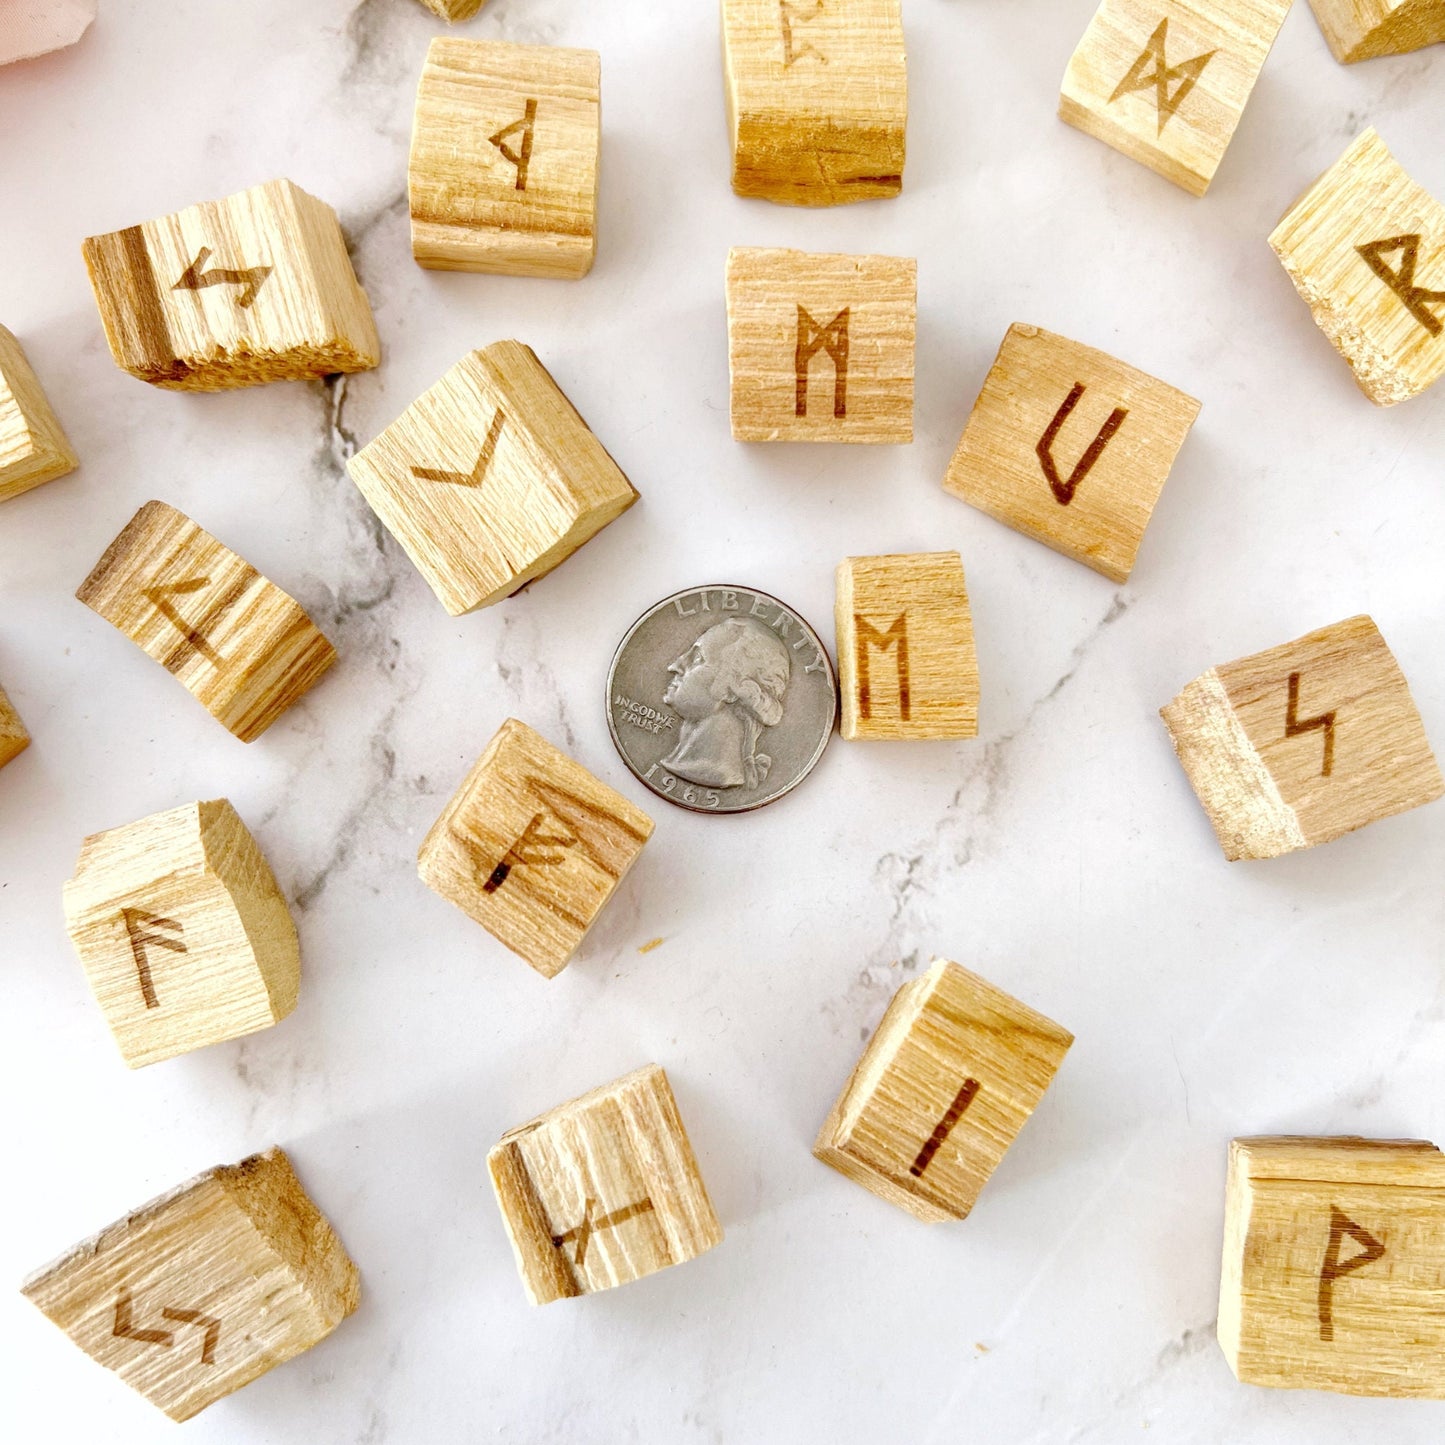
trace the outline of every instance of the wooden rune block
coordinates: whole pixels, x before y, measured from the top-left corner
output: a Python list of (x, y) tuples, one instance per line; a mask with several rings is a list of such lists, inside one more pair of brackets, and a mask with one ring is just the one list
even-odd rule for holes
[(1223, 157), (1292, 0), (1104, 0), (1070, 61), (1063, 83), (1059, 114), (1065, 121), (1151, 169), (1197, 197), (1205, 194)]
[(906, 147), (907, 69), (900, 0), (722, 0), (724, 72), (733, 158), (732, 186), (737, 194), (786, 204), (826, 206), (897, 195), (901, 189)]
[(1074, 1039), (1069, 1032), (955, 963), (941, 960), (898, 991), (818, 1135), (813, 1152), (818, 1158), (861, 1185), (927, 1223), (966, 1218), (992, 1173), (1038, 1104)]
[(78, 461), (20, 345), (12, 333), (0, 325), (0, 501), (15, 497), (40, 485), (66, 475), (78, 466)]
[(461, 909), (545, 977), (555, 977), (573, 957), (600, 912), (638, 856), (655, 826), (647, 815), (523, 723), (507, 719), (423, 841), (418, 856), (420, 877), (430, 888)]
[(430, 44), (418, 91), (408, 171), (413, 258), (425, 268), (560, 278), (580, 278), (591, 269), (595, 254), (600, 131), (600, 56), (594, 51), (437, 37)]
[(380, 342), (366, 295), (357, 281), (334, 210), (287, 180), (275, 180), (215, 202), (201, 203), (160, 219), (85, 240), (83, 252), (112, 355), (120, 368), (145, 381), (171, 390), (214, 391), (290, 379), (308, 379), (374, 368), (380, 361)]
[(300, 975), (299, 941), (287, 904), (257, 843), (228, 800), (190, 804), (88, 837), (63, 894), (67, 928), (90, 986), (128, 1066), (135, 1068), (268, 1027), (287, 1016), (297, 1003)]
[(27, 730), (2, 689), (0, 689), (0, 767), (3, 767), (29, 746), (31, 740)]
[(443, 19), (453, 22), (470, 18), (478, 13), (488, 0), (421, 0), (422, 4)]
[(1212, 823), (1227, 859), (1268, 858), (1329, 841), (1372, 822), (1426, 804), (1445, 793), (1445, 785), (1404, 676), (1371, 618), (1358, 615), (1277, 647), (1212, 670), (1192, 682), (1161, 713), (1179, 758)]
[(1350, 365), (1360, 388), (1378, 406), (1392, 405), (1420, 393), (1445, 374), (1445, 207), (1415, 183), (1396, 161), (1373, 128), (1357, 138), (1338, 161), (1291, 208), (1268, 239), (1324, 334)]
[(961, 558), (957, 552), (847, 558), (838, 566), (836, 578), (836, 631), (842, 708), (841, 735), (849, 740), (968, 738), (977, 737), (979, 682), (974, 634)]
[(1356, 1395), (1445, 1399), (1445, 1313), (1441, 1297), (1445, 1268), (1445, 1156), (1429, 1142), (1330, 1138), (1236, 1138), (1230, 1147), (1218, 1337), (1235, 1376), (1245, 1383), (1282, 1388), (1309, 1388)]
[(692, 1259), (720, 1244), (723, 1237), (663, 1068), (651, 1064), (565, 1104), (504, 1135), (488, 1156), (489, 1172), (526, 1292), (534, 1305), (606, 1290)]
[(1407, 53), (1435, 43), (1445, 42), (1445, 0), (1310, 0), (1315, 16), (1336, 59), (1345, 64), (1381, 56)]
[(469, 353), (347, 464), (350, 475), (452, 616), (494, 604), (553, 569), (637, 500), (636, 491), (529, 347), (512, 340)]
[(323, 1340), (358, 1306), (360, 1277), (337, 1235), (303, 1189), (284, 1151), (275, 1148), (231, 1166), (216, 1167), (121, 1219), (23, 1283), (22, 1292), (81, 1349), (177, 1421), (184, 1420)]
[(142, 507), (108, 548), (77, 592), (77, 598), (117, 628), (170, 671), (226, 728), (243, 741), (252, 742), (313, 686), (336, 659), (335, 651), (297, 602), (183, 514), (162, 502), (150, 501)]
[(740, 441), (823, 441), (882, 444), (911, 442), (913, 427), (917, 262), (912, 259), (807, 253), (789, 249), (735, 248), (729, 252), (726, 282), (728, 318), (732, 437)]
[(1007, 334), (962, 435), (944, 481), (945, 489), (1000, 521), (1121, 583), (1129, 577), (1144, 533), (1176, 457), (1201, 408), (1199, 401), (1103, 352), (1033, 326), (1012, 325)]

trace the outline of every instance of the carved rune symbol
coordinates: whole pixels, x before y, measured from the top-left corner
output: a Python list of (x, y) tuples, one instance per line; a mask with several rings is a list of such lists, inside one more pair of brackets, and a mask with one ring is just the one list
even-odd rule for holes
[(1291, 738), (1319, 730), (1324, 731), (1323, 758), (1320, 776), (1330, 777), (1333, 770), (1336, 714), (1334, 710), (1303, 721), (1299, 720), (1297, 714), (1301, 676), (1297, 671), (1289, 675), (1285, 737)]
[(203, 636), (181, 617), (169, 599), (171, 595), (187, 595), (197, 592), (210, 585), (210, 577), (199, 577), (176, 583), (159, 585), (143, 589), (145, 596), (182, 636), (188, 645), (216, 667), (221, 666), (223, 659)]
[[(516, 167), (515, 190), (526, 191), (528, 173), (533, 144), (535, 122), (538, 106), (537, 100), (529, 98), (526, 102), (523, 118), (513, 122), (489, 137), (489, 142), (501, 152), (502, 156)], [(515, 134), (521, 134), (520, 150), (514, 150), (505, 143)]]
[(537, 813), (530, 819), (522, 835), (492, 871), (483, 886), (483, 892), (490, 894), (496, 892), (505, 882), (513, 868), (519, 866), (548, 867), (564, 862), (564, 853), (551, 850), (573, 848), (579, 843), (577, 836), (566, 833), (548, 833), (543, 831), (543, 813)]
[(785, 68), (789, 68), (796, 62), (807, 56), (812, 56), (822, 64), (828, 64), (827, 57), (823, 55), (811, 44), (796, 45), (794, 35), (794, 24), (802, 24), (818, 18), (824, 12), (824, 0), (817, 0), (812, 10), (807, 13), (800, 13), (796, 5), (788, 0), (780, 0), (780, 13), (783, 43)]
[(470, 473), (459, 471), (413, 465), (410, 469), (412, 476), (417, 479), (473, 487), (479, 486), (485, 477), (493, 459), (501, 431), (506, 419), (502, 411), (498, 410), (493, 417), (476, 463)]
[[(1167, 18), (1161, 20), (1146, 46), (1109, 98), (1109, 105), (1128, 94), (1154, 88), (1158, 113), (1158, 135), (1173, 117), (1194, 87), (1209, 61), (1218, 51), (1212, 50), (1171, 68), (1166, 60), (1166, 46), (1169, 22)], [(1172, 93), (1169, 86), (1176, 82)]]
[[(1335, 1281), (1356, 1270), (1380, 1259), (1385, 1253), (1385, 1246), (1371, 1234), (1355, 1223), (1336, 1207), (1332, 1205), (1330, 1231), (1326, 1254), (1320, 1271), (1318, 1291), (1318, 1309), (1320, 1340), (1331, 1343), (1334, 1338), (1333, 1315), (1333, 1292)], [(1345, 1235), (1361, 1246), (1362, 1252), (1344, 1260), (1339, 1257)]]
[[(1414, 284), (1422, 236), (1417, 233), (1379, 240), (1355, 248), (1376, 275), (1395, 293), (1417, 321), (1433, 337), (1445, 332), (1445, 323), (1430, 309), (1428, 305), (1445, 303), (1445, 290), (1432, 290)], [(1384, 261), (1385, 256), (1396, 251), (1400, 252), (1399, 269), (1393, 269)]]
[(804, 418), (808, 413), (808, 392), (809, 370), (812, 358), (823, 349), (833, 362), (835, 374), (834, 385), (833, 416), (839, 419), (846, 417), (847, 376), (848, 372), (850, 308), (845, 306), (826, 326), (820, 326), (800, 303), (797, 307), (797, 337), (795, 351), (795, 372), (796, 380), (795, 415)]
[(865, 719), (872, 717), (872, 690), (870, 668), (870, 646), (876, 646), (882, 653), (896, 648), (899, 708), (900, 719), (906, 721), (911, 719), (911, 698), (906, 610), (883, 631), (876, 629), (861, 615), (854, 613), (855, 639), (855, 665), (857, 676), (857, 702), (860, 718)]
[(128, 936), (145, 1005), (148, 1010), (160, 1007), (154, 988), (147, 948), (157, 947), (181, 954), (189, 952), (183, 940), (183, 926), (177, 921), (155, 915), (145, 910), (128, 907), (122, 910), (122, 917)]
[(580, 1267), (584, 1263), (591, 1236), (594, 1232), (615, 1227), (640, 1214), (653, 1211), (654, 1207), (649, 1197), (594, 1220), (593, 1213), (597, 1202), (588, 1196), (585, 1201), (583, 1222), (561, 1235), (552, 1235), (552, 1242), (555, 1247), (562, 1248), (574, 1241), (573, 1263)]
[(944, 1115), (910, 1167), (910, 1175), (920, 1178), (948, 1136), (979, 1092), (980, 1086), (976, 1079), (967, 1078)]
[[(118, 1292), (114, 1314), (113, 1337), (130, 1339), (170, 1349), (175, 1343), (173, 1332), (158, 1329), (136, 1328), (133, 1323), (132, 1297), (130, 1291), (123, 1289)], [(176, 1323), (193, 1325), (203, 1330), (202, 1352), (199, 1363), (207, 1365), (213, 1364), (222, 1320), (193, 1309), (166, 1307), (161, 1310), (162, 1318)]]
[(1036, 452), (1055, 498), (1060, 505), (1067, 506), (1072, 502), (1078, 486), (1093, 468), (1128, 415), (1128, 409), (1116, 407), (1103, 424), (1067, 480), (1061, 479), (1052, 455), (1052, 449), (1060, 431), (1087, 389), (1084, 383), (1075, 383), (1036, 446)]
[(195, 291), (219, 285), (236, 285), (242, 288), (235, 300), (240, 309), (249, 309), (273, 269), (269, 266), (259, 266), (245, 269), (215, 268), (203, 272), (201, 268), (212, 253), (209, 247), (203, 246), (172, 289), (187, 289)]

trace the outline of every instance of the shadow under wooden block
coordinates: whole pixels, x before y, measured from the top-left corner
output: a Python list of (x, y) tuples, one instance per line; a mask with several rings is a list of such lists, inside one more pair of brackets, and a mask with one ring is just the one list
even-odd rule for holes
[(72, 472), (79, 463), (17, 339), (0, 325), (0, 502)]
[(0, 688), (0, 769), (5, 766), (29, 746), (31, 739), (25, 726), (4, 692)]
[(275, 1148), (234, 1165), (215, 1168), (130, 1214), (26, 1281), (21, 1291), (82, 1350), (177, 1421), (185, 1419), (323, 1340), (358, 1306), (360, 1275), (332, 1228), (303, 1189), (284, 1151)]
[(1445, 40), (1445, 0), (1310, 0), (1315, 16), (1335, 58), (1345, 64), (1382, 56), (1404, 54)]
[(1329, 841), (1364, 825), (1440, 798), (1445, 786), (1404, 675), (1371, 618), (1356, 616), (1277, 647), (1212, 670), (1190, 683), (1161, 713), (1179, 758), (1228, 859), (1268, 858)]

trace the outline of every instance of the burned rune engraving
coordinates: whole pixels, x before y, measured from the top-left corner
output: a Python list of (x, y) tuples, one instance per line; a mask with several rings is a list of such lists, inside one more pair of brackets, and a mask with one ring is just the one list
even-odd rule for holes
[(1291, 738), (1315, 731), (1324, 731), (1322, 764), (1320, 776), (1332, 777), (1334, 759), (1335, 729), (1336, 712), (1332, 710), (1301, 722), (1297, 715), (1301, 677), (1299, 671), (1289, 675), (1285, 737)]
[(834, 363), (834, 382), (833, 414), (838, 420), (846, 417), (847, 384), (850, 340), (850, 307), (845, 307), (826, 325), (820, 326), (802, 305), (797, 304), (797, 337), (795, 349), (795, 376), (796, 382), (795, 413), (798, 418), (808, 415), (809, 368), (813, 358), (822, 349)]
[(520, 866), (549, 867), (563, 863), (565, 856), (565, 850), (576, 846), (579, 838), (569, 833), (549, 833), (544, 830), (544, 814), (539, 812), (530, 819), (522, 835), (491, 872), (482, 889), (487, 894), (493, 894), (504, 884), (513, 868)]
[(453, 470), (413, 465), (410, 469), (412, 476), (418, 480), (448, 483), (475, 488), (482, 483), (491, 465), (506, 418), (504, 413), (499, 409), (494, 416), (473, 469), (469, 473)]
[(593, 1217), (596, 1201), (589, 1196), (585, 1201), (583, 1221), (563, 1234), (551, 1236), (554, 1247), (565, 1249), (566, 1244), (574, 1244), (573, 1263), (580, 1268), (584, 1263), (591, 1237), (595, 1232), (616, 1227), (645, 1212), (653, 1212), (654, 1206), (648, 1197), (598, 1218)]
[(171, 290), (187, 289), (195, 291), (219, 285), (234, 285), (242, 288), (235, 300), (240, 309), (250, 308), (273, 269), (269, 266), (260, 266), (244, 269), (216, 268), (206, 271), (200, 270), (212, 253), (209, 247), (203, 246)]
[[(132, 1294), (129, 1290), (122, 1289), (117, 1293), (112, 1334), (116, 1338), (124, 1338), (169, 1349), (176, 1343), (172, 1331), (149, 1328), (137, 1328), (134, 1323)], [(170, 1322), (193, 1325), (202, 1330), (202, 1350), (199, 1363), (208, 1365), (213, 1364), (223, 1320), (191, 1308), (165, 1307), (161, 1311), (162, 1317)]]
[(817, 0), (812, 10), (802, 14), (794, 0), (780, 0), (780, 12), (785, 68), (791, 68), (793, 64), (810, 55), (822, 64), (827, 64), (827, 58), (809, 43), (797, 44), (793, 26), (806, 23), (821, 16), (824, 11), (824, 0)]
[[(1318, 1296), (1318, 1316), (1321, 1341), (1332, 1342), (1334, 1338), (1333, 1295), (1335, 1282), (1348, 1274), (1380, 1259), (1385, 1253), (1385, 1245), (1332, 1205), (1329, 1239), (1319, 1277)], [(1361, 1246), (1362, 1252), (1344, 1260), (1340, 1258), (1342, 1242), (1346, 1236)]]
[(154, 987), (147, 948), (156, 947), (182, 954), (188, 953), (182, 924), (172, 919), (157, 916), (145, 910), (127, 907), (122, 910), (122, 918), (129, 940), (145, 1005), (148, 1010), (160, 1007)]
[(1069, 506), (1079, 485), (1094, 467), (1128, 415), (1128, 409), (1116, 407), (1103, 424), (1067, 480), (1061, 478), (1053, 458), (1052, 449), (1062, 428), (1087, 390), (1083, 382), (1074, 385), (1036, 446), (1036, 452), (1055, 499), (1063, 506)]
[[(1439, 336), (1445, 329), (1445, 322), (1428, 307), (1434, 304), (1445, 304), (1445, 290), (1433, 290), (1414, 284), (1422, 236), (1417, 233), (1398, 236), (1357, 246), (1357, 251), (1377, 277), (1396, 294), (1414, 318), (1431, 336)], [(1391, 268), (1383, 257), (1397, 250), (1400, 254), (1399, 268)]]
[[(533, 146), (535, 123), (538, 106), (537, 99), (530, 98), (526, 101), (523, 117), (498, 131), (489, 137), (489, 143), (497, 148), (505, 159), (516, 167), (515, 189), (524, 192), (527, 188), (528, 175)], [(521, 137), (519, 149), (514, 149), (506, 143), (511, 137), (519, 133)]]
[(1130, 93), (1154, 89), (1158, 114), (1157, 134), (1161, 134), (1168, 121), (1172, 119), (1197, 83), (1205, 67), (1218, 51), (1212, 50), (1171, 68), (1167, 63), (1166, 52), (1169, 20), (1161, 20), (1144, 49), (1108, 99), (1111, 105)]
[(880, 652), (896, 650), (900, 720), (907, 721), (911, 719), (911, 691), (907, 623), (907, 614), (905, 610), (885, 629), (880, 631), (859, 614), (854, 613), (855, 637), (855, 665), (857, 676), (857, 702), (860, 719), (872, 718), (873, 689), (870, 668), (870, 647), (877, 647)]
[(222, 665), (223, 659), (200, 632), (182, 618), (169, 599), (173, 595), (189, 595), (200, 591), (210, 585), (210, 577), (199, 577), (176, 583), (157, 585), (143, 589), (145, 596), (162, 616), (180, 633), (189, 647), (218, 668)]
[(910, 1167), (910, 1174), (914, 1177), (921, 1177), (940, 1148), (977, 1095), (981, 1085), (976, 1079), (967, 1078), (942, 1118)]

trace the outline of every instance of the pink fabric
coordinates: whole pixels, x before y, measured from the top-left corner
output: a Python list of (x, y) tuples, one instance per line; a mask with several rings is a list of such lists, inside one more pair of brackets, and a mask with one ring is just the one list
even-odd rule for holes
[(41, 55), (70, 46), (80, 39), (96, 17), (98, 0), (0, 0), (0, 65)]

